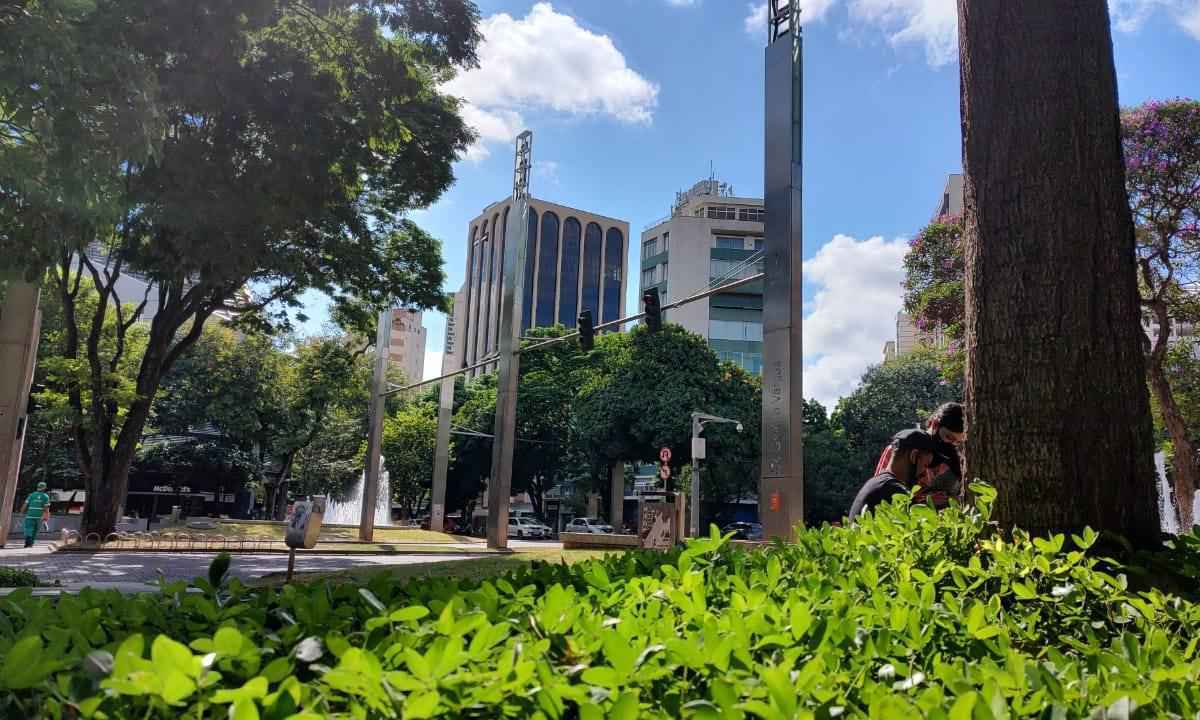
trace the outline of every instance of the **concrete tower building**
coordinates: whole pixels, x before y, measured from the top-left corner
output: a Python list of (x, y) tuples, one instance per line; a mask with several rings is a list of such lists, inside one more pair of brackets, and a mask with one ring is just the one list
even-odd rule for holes
[[(630, 227), (626, 221), (531, 198), (521, 323), (522, 330), (559, 324), (573, 328), (581, 311), (590, 309), (595, 325), (622, 317), (625, 311), (625, 260)], [(463, 366), (477, 363), (497, 352), (499, 329), (499, 301), (502, 289), (505, 230), (512, 200), (507, 199), (490, 205), (469, 223), (466, 281), (460, 291), (466, 303), (456, 303), (455, 332), (456, 353), (460, 347)], [(457, 314), (459, 304), (464, 308), (461, 316)]]
[[(651, 224), (641, 234), (640, 289), (658, 288), (663, 303), (678, 300), (708, 287), (713, 280), (724, 277), (728, 281), (762, 272), (762, 261), (746, 265), (745, 261), (763, 249), (765, 206), (761, 198), (736, 197), (729, 186), (714, 179), (699, 181), (685, 192), (678, 193), (670, 215)], [(749, 372), (762, 374), (762, 282), (758, 281), (702, 301), (667, 311), (665, 319), (705, 337), (720, 359), (733, 362)]]

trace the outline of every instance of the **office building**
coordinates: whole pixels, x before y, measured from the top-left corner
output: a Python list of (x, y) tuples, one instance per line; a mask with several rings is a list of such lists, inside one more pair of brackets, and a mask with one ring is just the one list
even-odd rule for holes
[[(595, 325), (620, 318), (625, 312), (625, 261), (630, 227), (626, 221), (533, 198), (529, 202), (528, 228), (521, 323), (522, 333), (532, 327), (546, 327), (560, 324), (573, 328), (581, 311), (590, 309)], [(499, 307), (503, 289), (503, 263), (506, 229), (512, 200), (506, 199), (488, 206), (468, 224), (467, 278), (461, 291), (465, 300), (462, 316), (455, 321), (456, 345), (461, 345), (463, 365), (473, 365), (497, 353), (499, 334)]]
[(446, 374), (462, 367), (464, 350), (460, 341), (460, 335), (458, 328), (462, 322), (466, 307), (466, 301), (465, 290), (460, 290), (454, 294), (452, 310), (447, 314), (441, 373)]
[[(688, 191), (677, 193), (670, 215), (651, 224), (641, 233), (639, 289), (658, 288), (663, 305), (705, 289), (712, 283), (750, 276), (762, 271), (762, 262), (753, 258), (762, 251), (764, 231), (764, 205), (762, 199), (737, 197), (728, 185), (711, 178), (697, 183)], [(665, 319), (703, 336), (720, 359), (735, 363), (749, 372), (762, 374), (762, 281), (757, 282), (666, 312)]]
[(402, 369), (406, 382), (418, 382), (423, 379), (424, 357), (428, 330), (422, 325), (422, 311), (403, 308), (391, 310), (391, 326), (388, 350), (388, 361), (390, 366)]

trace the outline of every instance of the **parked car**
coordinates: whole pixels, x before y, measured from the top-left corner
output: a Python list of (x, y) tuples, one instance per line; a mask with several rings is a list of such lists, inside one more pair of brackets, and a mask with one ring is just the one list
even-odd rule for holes
[(545, 537), (545, 528), (539, 523), (519, 517), (510, 517), (508, 521), (508, 533), (510, 537), (525, 538), (541, 538)]
[(733, 539), (755, 541), (764, 539), (764, 532), (761, 524), (753, 522), (736, 522), (726, 525), (722, 530), (723, 534), (733, 534)]
[(610, 525), (597, 518), (575, 518), (565, 527), (565, 532), (604, 534), (610, 534), (614, 531)]

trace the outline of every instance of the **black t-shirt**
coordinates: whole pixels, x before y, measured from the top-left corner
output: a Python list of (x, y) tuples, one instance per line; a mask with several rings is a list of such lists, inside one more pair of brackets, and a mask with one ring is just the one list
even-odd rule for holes
[(906, 495), (910, 494), (910, 489), (891, 472), (886, 470), (865, 482), (857, 494), (850, 509), (849, 519), (853, 520), (866, 511), (888, 500), (896, 495)]

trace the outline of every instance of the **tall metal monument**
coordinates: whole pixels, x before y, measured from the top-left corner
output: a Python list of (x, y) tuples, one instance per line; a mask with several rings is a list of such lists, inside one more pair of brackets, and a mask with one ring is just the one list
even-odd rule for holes
[(366, 467), (364, 475), (359, 533), (359, 539), (364, 542), (372, 542), (375, 520), (375, 511), (378, 495), (381, 470), (381, 450), (383, 423), (386, 405), (387, 372), (391, 327), (391, 314), (388, 309), (379, 314), (376, 347), (376, 354), (369, 407), (369, 419), (366, 460)]
[(768, 45), (765, 52), (765, 242), (765, 267), (763, 313), (763, 379), (762, 456), (759, 495), (759, 514), (767, 537), (790, 539), (792, 528), (803, 520), (802, 383), (802, 41), (799, 0), (768, 0)]
[(532, 133), (527, 130), (517, 137), (515, 151), (513, 201), (509, 215), (504, 249), (503, 278), (499, 332), (499, 362), (492, 467), (488, 488), (487, 543), (489, 548), (506, 548), (508, 544), (507, 527), (511, 492), (512, 466), (516, 438), (515, 423), (519, 366), (520, 321), (522, 306), (525, 261), (529, 227), (527, 216), (529, 210)]
[[(430, 530), (440, 532), (444, 530), (446, 484), (449, 464), (449, 439), (454, 395), (455, 377), (441, 379), (439, 398), (438, 423), (435, 457), (434, 473), (432, 481), (431, 496)], [(453, 356), (453, 349), (448, 331), (442, 357), (449, 358)], [(447, 366), (443, 366), (444, 373)]]

